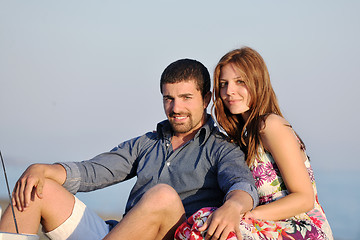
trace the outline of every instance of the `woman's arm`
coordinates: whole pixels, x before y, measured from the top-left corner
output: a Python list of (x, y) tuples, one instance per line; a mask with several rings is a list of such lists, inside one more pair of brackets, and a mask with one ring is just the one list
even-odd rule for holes
[(283, 198), (265, 205), (257, 206), (252, 212), (253, 217), (257, 219), (272, 220), (276, 220), (285, 219), (308, 211), (313, 208), (314, 200), (314, 194), (310, 178), (304, 163), (306, 157), (303, 151), (300, 147), (298, 140), (288, 122), (283, 118), (277, 115), (273, 114), (266, 119), (265, 124), (261, 132), (261, 139), (265, 150), (270, 152), (277, 165), (289, 193), (290, 194)]

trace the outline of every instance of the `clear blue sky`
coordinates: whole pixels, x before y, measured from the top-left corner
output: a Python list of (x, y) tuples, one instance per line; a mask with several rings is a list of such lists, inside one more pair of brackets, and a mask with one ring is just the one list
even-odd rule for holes
[[(35, 162), (76, 161), (88, 159), (99, 153), (109, 150), (120, 142), (154, 129), (157, 122), (165, 118), (159, 87), (159, 77), (163, 70), (170, 62), (182, 58), (192, 58), (204, 62), (211, 74), (220, 57), (231, 49), (247, 45), (259, 51), (267, 62), (274, 87), (284, 114), (306, 143), (318, 183), (320, 199), (331, 221), (335, 221), (334, 232), (344, 236), (345, 222), (355, 228), (346, 233), (350, 240), (359, 233), (360, 222), (354, 215), (360, 216), (360, 208), (355, 202), (360, 196), (352, 189), (358, 187), (351, 179), (360, 169), (358, 154), (359, 89), (360, 24), (360, 1), (222, 1), (97, 1), (91, 0), (75, 1), (10, 1), (0, 0), (0, 148), (8, 165), (22, 170), (29, 164)], [(333, 209), (341, 206), (347, 209), (339, 222), (338, 216)]]

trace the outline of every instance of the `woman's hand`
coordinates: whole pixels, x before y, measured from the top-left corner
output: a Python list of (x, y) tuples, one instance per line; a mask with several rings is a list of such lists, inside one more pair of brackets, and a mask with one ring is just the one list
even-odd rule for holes
[(243, 217), (243, 219), (248, 220), (256, 219), (255, 218), (255, 217), (252, 211), (249, 211), (245, 213)]

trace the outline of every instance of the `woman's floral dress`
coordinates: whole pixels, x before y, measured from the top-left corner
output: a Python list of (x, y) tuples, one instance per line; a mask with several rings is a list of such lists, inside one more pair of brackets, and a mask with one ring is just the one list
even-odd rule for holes
[[(275, 221), (267, 221), (255, 219), (249, 220), (243, 219), (240, 224), (240, 228), (243, 240), (250, 239), (268, 240), (271, 239), (333, 239), (331, 229), (327, 220), (324, 212), (318, 201), (317, 192), (313, 172), (308, 159), (305, 162), (315, 193), (315, 201), (314, 208), (310, 211), (285, 220)], [(271, 155), (267, 152), (262, 152), (259, 158), (256, 158), (254, 163), (251, 169), (259, 195), (259, 204), (263, 205), (281, 198), (288, 194), (284, 183), (277, 166)], [(178, 228), (175, 235), (175, 239), (182, 240), (204, 239), (205, 233), (197, 230), (201, 227), (208, 217), (217, 208), (203, 208), (197, 212)], [(234, 233), (230, 233), (227, 239), (232, 240), (237, 239)]]

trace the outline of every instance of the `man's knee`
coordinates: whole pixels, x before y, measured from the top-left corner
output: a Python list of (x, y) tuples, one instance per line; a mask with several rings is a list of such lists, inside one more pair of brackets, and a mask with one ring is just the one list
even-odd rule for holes
[(171, 186), (164, 184), (158, 184), (152, 188), (147, 191), (144, 195), (142, 199), (142, 203), (146, 205), (148, 207), (154, 210), (163, 210), (170, 209), (178, 207), (176, 206), (183, 208), (182, 203), (180, 198), (178, 194)]
[(68, 191), (62, 186), (58, 183), (52, 180), (46, 180), (44, 184), (43, 191), (43, 197), (41, 200), (41, 216), (42, 218), (41, 222), (43, 226), (46, 231), (50, 231), (56, 228), (63, 223), (70, 217), (73, 211), (75, 202), (75, 197)]
[(42, 191), (44, 196), (55, 196), (59, 194), (64, 194), (64, 192), (68, 192), (69, 193), (63, 186), (53, 180), (49, 179), (46, 179), (44, 182), (43, 189)]
[(42, 204), (43, 207), (51, 209), (54, 207), (58, 206), (59, 203), (64, 203), (60, 205), (69, 205), (69, 209), (71, 207), (72, 209), (75, 199), (74, 201), (74, 196), (61, 185), (53, 180), (48, 179), (44, 181), (43, 192), (43, 196), (41, 200)]

